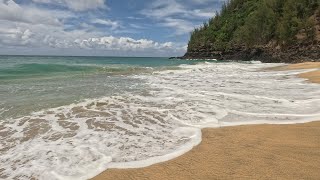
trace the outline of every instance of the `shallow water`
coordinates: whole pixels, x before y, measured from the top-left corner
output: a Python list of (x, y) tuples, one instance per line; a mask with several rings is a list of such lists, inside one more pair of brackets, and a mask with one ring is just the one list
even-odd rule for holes
[(141, 167), (173, 158), (186, 152), (201, 141), (201, 128), (239, 125), (244, 124), (287, 124), (314, 121), (320, 119), (320, 89), (318, 84), (307, 83), (304, 79), (298, 79), (295, 75), (304, 71), (262, 72), (261, 68), (277, 66), (274, 64), (263, 64), (251, 63), (180, 61), (161, 58), (120, 58), (52, 57), (22, 57), (10, 57), (6, 61), (3, 56), (0, 71), (0, 118), (0, 178), (36, 179), (86, 179), (94, 176), (108, 168)]

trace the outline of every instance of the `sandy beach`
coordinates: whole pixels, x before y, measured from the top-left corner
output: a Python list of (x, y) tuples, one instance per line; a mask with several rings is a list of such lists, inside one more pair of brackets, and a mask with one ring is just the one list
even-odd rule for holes
[(320, 83), (320, 69), (319, 71), (320, 66), (320, 62), (305, 62), (307, 63), (294, 64), (286, 66), (280, 66), (275, 68), (271, 68), (268, 70), (280, 70), (278, 71), (285, 70), (291, 70), (308, 69), (319, 69), (317, 70), (306, 73), (303, 73), (298, 76), (301, 78), (309, 79), (307, 80), (314, 83)]
[[(135, 169), (111, 169), (103, 172), (92, 180), (125, 179), (148, 179), (152, 180), (157, 179), (220, 179), (320, 179), (320, 122), (312, 122), (312, 123), (289, 125), (252, 125), (231, 127), (210, 129), (204, 129), (201, 144), (189, 152), (177, 158), (170, 161), (153, 165), (145, 168)], [(320, 68), (320, 63), (302, 63), (274, 68), (271, 70), (282, 70), (313, 69)], [(300, 74), (299, 77), (304, 78), (313, 83), (320, 83), (320, 70)]]

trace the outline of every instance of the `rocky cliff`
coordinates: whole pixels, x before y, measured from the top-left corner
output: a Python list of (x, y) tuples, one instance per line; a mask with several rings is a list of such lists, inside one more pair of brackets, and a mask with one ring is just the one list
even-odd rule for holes
[[(296, 0), (302, 3), (301, 7), (297, 5), (289, 5), (289, 11), (286, 4), (270, 4), (271, 1), (257, 0), (234, 0), (225, 5), (218, 16), (212, 19), (202, 27), (193, 32), (190, 40), (187, 53), (181, 58), (186, 59), (207, 59), (230, 60), (259, 60), (263, 62), (277, 62), (294, 63), (306, 61), (320, 61), (320, 4), (319, 0), (314, 1), (312, 6), (308, 6), (311, 2), (307, 0)], [(271, 8), (266, 10), (259, 8), (259, 3)], [(284, 3), (290, 3), (290, 0), (283, 0)], [(270, 21), (263, 19), (271, 17)], [(303, 6), (304, 10), (298, 10)], [(262, 13), (256, 11), (266, 11)], [(259, 21), (259, 14), (261, 17)], [(279, 8), (278, 11), (275, 7)], [(305, 8), (303, 5), (305, 2)], [(275, 3), (278, 1), (274, 0)]]

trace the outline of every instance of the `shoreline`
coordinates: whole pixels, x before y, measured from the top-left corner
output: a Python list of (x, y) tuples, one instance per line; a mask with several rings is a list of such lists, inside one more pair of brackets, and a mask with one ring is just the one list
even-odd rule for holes
[[(144, 168), (124, 169), (109, 169), (97, 176), (92, 179), (94, 180), (121, 179), (209, 179), (252, 178), (256, 179), (263, 178), (293, 178), (300, 179), (298, 178), (320, 179), (320, 174), (317, 170), (320, 165), (320, 152), (316, 151), (320, 148), (320, 122), (317, 121), (308, 123), (284, 125), (246, 125), (217, 128), (210, 128), (202, 129), (202, 142), (190, 151), (174, 159), (164, 162), (155, 164)], [(309, 82), (320, 83), (320, 62), (317, 63), (307, 63), (287, 65), (269, 69), (277, 71), (286, 70), (313, 69), (317, 70), (298, 75), (299, 77), (308, 79)]]
[[(166, 162), (153, 165), (145, 168), (135, 169), (110, 169), (92, 179), (97, 180), (110, 180), (115, 179), (119, 180), (138, 179), (146, 179), (150, 180), (159, 179), (175, 179), (179, 180), (190, 179), (292, 179), (319, 179), (320, 175), (318, 168), (320, 164), (320, 153), (318, 150), (320, 147), (320, 143), (318, 139), (320, 135), (320, 122), (314, 122), (305, 124), (287, 125), (250, 125), (219, 128), (214, 129), (210, 128), (202, 130), (203, 134), (203, 140), (200, 145), (196, 147), (187, 153), (175, 159)], [(299, 136), (295, 135), (299, 132)]]

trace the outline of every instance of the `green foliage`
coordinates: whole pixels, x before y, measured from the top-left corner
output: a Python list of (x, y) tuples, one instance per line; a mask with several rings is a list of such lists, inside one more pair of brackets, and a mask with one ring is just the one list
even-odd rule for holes
[(296, 42), (296, 37), (299, 32), (303, 30), (307, 36), (306, 40), (312, 40), (315, 34), (313, 21), (310, 17), (316, 12), (320, 13), (320, 0), (228, 0), (222, 7), (220, 12), (216, 12), (216, 16), (205, 23), (201, 27), (196, 29), (191, 33), (191, 37), (189, 43), (188, 50), (198, 49), (200, 47), (210, 47), (215, 50), (226, 50), (237, 46), (249, 48), (255, 46), (264, 45), (271, 41), (274, 41), (283, 46)]

